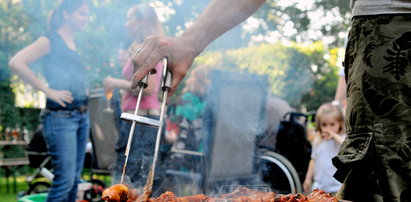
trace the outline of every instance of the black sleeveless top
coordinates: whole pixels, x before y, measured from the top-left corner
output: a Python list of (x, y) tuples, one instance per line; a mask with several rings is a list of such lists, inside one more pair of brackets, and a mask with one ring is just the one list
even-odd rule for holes
[(50, 40), (50, 52), (42, 59), (43, 73), (48, 83), (50, 88), (58, 90), (66, 90), (71, 92), (74, 99), (72, 103), (67, 103), (65, 108), (61, 106), (56, 102), (50, 99), (47, 99), (46, 108), (53, 110), (70, 110), (78, 108), (82, 105), (87, 105), (87, 97), (86, 93), (88, 77), (87, 76), (87, 71), (78, 53), (69, 48), (68, 47), (60, 35), (54, 31), (49, 32), (44, 36)]

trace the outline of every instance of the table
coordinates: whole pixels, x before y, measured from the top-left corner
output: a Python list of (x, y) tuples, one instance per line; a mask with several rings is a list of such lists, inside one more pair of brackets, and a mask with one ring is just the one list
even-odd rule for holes
[[(3, 154), (4, 152), (2, 147), (0, 150), (1, 155), (0, 160), (0, 167), (4, 169), (4, 171), (6, 179), (6, 190), (8, 194), (10, 192), (9, 188), (10, 184), (9, 183), (9, 178), (11, 174), (13, 178), (13, 189), (14, 193), (17, 193), (17, 189), (16, 176), (15, 174), (17, 169), (19, 166), (28, 165), (29, 163), (28, 157), (27, 156), (25, 152), (24, 157), (18, 158), (3, 158)], [(23, 141), (16, 141), (12, 140), (14, 141), (0, 141), (0, 146), (24, 146), (28, 144), (27, 142)]]

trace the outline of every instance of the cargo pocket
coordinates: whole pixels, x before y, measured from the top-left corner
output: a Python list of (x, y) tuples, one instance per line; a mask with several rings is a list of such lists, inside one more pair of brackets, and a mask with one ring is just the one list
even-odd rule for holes
[(334, 166), (338, 169), (334, 176), (338, 181), (343, 182), (349, 172), (350, 172), (354, 165), (358, 163), (365, 157), (369, 150), (371, 142), (376, 133), (381, 133), (381, 128), (382, 128), (380, 124), (377, 124), (373, 126), (362, 126), (354, 127), (341, 147), (338, 155), (332, 159)]

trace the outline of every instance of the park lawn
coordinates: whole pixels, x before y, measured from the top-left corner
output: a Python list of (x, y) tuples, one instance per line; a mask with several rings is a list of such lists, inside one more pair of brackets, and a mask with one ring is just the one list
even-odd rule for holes
[(17, 189), (17, 193), (14, 193), (13, 188), (13, 180), (10, 176), (9, 181), (9, 189), (7, 193), (6, 179), (3, 174), (2, 176), (1, 174), (0, 183), (0, 201), (3, 202), (15, 202), (17, 201), (19, 197), (19, 193), (23, 193), (28, 190), (28, 184), (26, 181), (26, 176), (20, 176), (16, 178)]
[[(26, 182), (26, 177), (30, 175), (22, 174), (21, 174), (17, 177), (16, 178), (17, 191), (18, 192), (14, 193), (13, 186), (13, 178), (9, 177), (8, 193), (6, 184), (7, 185), (3, 170), (0, 170), (0, 202), (16, 202), (20, 197), (24, 196), (24, 192), (28, 190), (29, 186), (28, 187), (28, 182)], [(105, 183), (107, 185), (105, 186), (110, 186), (111, 177), (106, 175), (102, 175), (96, 174), (93, 177), (93, 179), (98, 179)], [(82, 178), (87, 181), (90, 180), (90, 173), (89, 169), (84, 169)]]

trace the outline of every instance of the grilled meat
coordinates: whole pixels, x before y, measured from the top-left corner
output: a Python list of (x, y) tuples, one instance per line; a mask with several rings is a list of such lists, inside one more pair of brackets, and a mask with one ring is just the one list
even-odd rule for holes
[(137, 191), (126, 186), (127, 185), (114, 185), (104, 191), (102, 199), (108, 202), (146, 202), (144, 201), (153, 202), (224, 202), (228, 201), (233, 202), (338, 202), (337, 198), (326, 193), (322, 190), (316, 189), (311, 193), (306, 196), (302, 194), (276, 194), (273, 192), (264, 192), (243, 187), (240, 187), (230, 193), (221, 195), (220, 197), (208, 197), (202, 194), (191, 196), (178, 197), (172, 192), (166, 192), (155, 198), (145, 199), (145, 195), (137, 195)]

